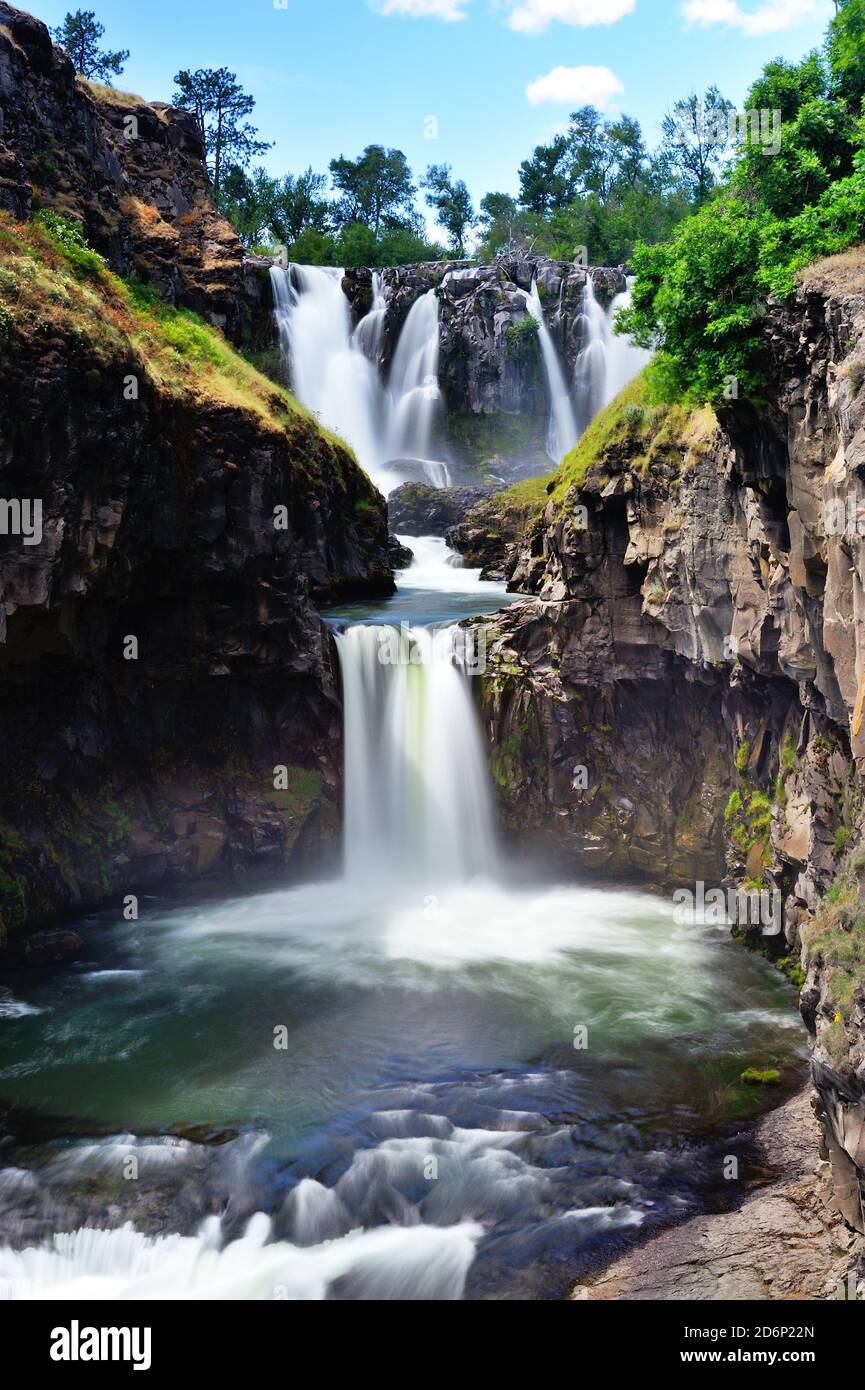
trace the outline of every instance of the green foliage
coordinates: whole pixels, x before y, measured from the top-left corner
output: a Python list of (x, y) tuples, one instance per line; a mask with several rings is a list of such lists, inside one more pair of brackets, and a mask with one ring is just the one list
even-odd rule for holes
[(736, 767), (740, 775), (744, 773), (747, 767), (752, 745), (747, 741), (743, 741), (737, 750), (736, 759)]
[(742, 810), (742, 796), (739, 789), (734, 789), (730, 794), (724, 810), (724, 819), (725, 823), (729, 824), (737, 818)]
[(119, 75), (130, 55), (128, 50), (110, 51), (100, 49), (99, 44), (105, 32), (104, 26), (97, 21), (95, 12), (79, 10), (66, 13), (63, 24), (51, 30), (52, 37), (57, 44), (66, 51), (78, 73), (85, 78), (110, 84), (112, 76)]
[(36, 213), (34, 220), (41, 225), (81, 278), (96, 278), (105, 268), (106, 264), (103, 258), (88, 246), (80, 222), (57, 213), (43, 210)]
[(633, 253), (637, 279), (631, 308), (622, 317), (622, 325), (641, 345), (658, 349), (653, 371), (657, 388), (666, 398), (717, 403), (762, 398), (767, 359), (761, 330), (767, 293), (783, 299), (794, 291), (800, 271), (817, 260), (843, 251), (865, 238), (865, 124), (861, 116), (865, 79), (863, 0), (845, 0), (831, 28), (827, 60), (814, 52), (797, 64), (777, 60), (768, 64), (749, 94), (748, 109), (781, 114), (781, 132), (749, 129), (726, 187), (679, 227), (667, 243), (651, 246), (645, 238)]
[(506, 342), (514, 351), (520, 354), (526, 353), (537, 342), (540, 325), (538, 320), (531, 314), (527, 314), (522, 318), (509, 324), (505, 333)]
[(855, 874), (848, 867), (831, 887), (817, 915), (802, 931), (806, 963), (816, 961), (822, 964), (826, 996), (839, 1013), (838, 1024), (850, 1017), (856, 988), (865, 982), (865, 911), (859, 895), (859, 884)]
[(208, 171), (217, 205), (221, 204), (224, 174), (231, 166), (245, 168), (253, 158), (269, 149), (271, 143), (258, 139), (258, 129), (246, 120), (255, 107), (255, 98), (244, 92), (235, 75), (226, 68), (213, 69), (183, 70), (175, 75), (176, 90), (172, 99), (175, 106), (194, 113), (206, 148)]
[(847, 845), (851, 836), (852, 832), (849, 827), (843, 826), (839, 826), (834, 833), (834, 839), (835, 847), (838, 852), (843, 852)]
[(382, 227), (397, 225), (415, 226), (417, 218), (413, 205), (414, 189), (411, 172), (404, 153), (397, 149), (387, 149), (379, 145), (370, 145), (354, 160), (341, 156), (331, 161), (329, 166), (335, 187), (341, 196), (334, 213), (339, 225), (364, 224), (377, 238)]
[(451, 249), (456, 257), (461, 258), (465, 255), (466, 236), (477, 220), (475, 212), (467, 186), (463, 180), (453, 181), (451, 167), (447, 164), (429, 166), (420, 186), (426, 190), (426, 203), (436, 211), (436, 220), (448, 235)]

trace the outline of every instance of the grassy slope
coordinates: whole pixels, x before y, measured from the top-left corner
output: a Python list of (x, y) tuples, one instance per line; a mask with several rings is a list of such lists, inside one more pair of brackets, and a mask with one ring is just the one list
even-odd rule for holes
[[(37, 340), (56, 331), (79, 338), (95, 368), (116, 369), (118, 363), (134, 363), (156, 390), (207, 409), (229, 407), (254, 415), (259, 428), (286, 436), (295, 447), (298, 470), (311, 471), (310, 441), (325, 439), (330, 446), (328, 464), (336, 470), (348, 466), (353, 458), (344, 442), (331, 434), (286, 390), (261, 373), (234, 350), (221, 333), (192, 312), (165, 304), (148, 287), (123, 281), (106, 269), (97, 254), (64, 242), (37, 221), (19, 224), (0, 212), (0, 338), (10, 344), (16, 336)], [(372, 505), (377, 495), (368, 482), (369, 501)]]

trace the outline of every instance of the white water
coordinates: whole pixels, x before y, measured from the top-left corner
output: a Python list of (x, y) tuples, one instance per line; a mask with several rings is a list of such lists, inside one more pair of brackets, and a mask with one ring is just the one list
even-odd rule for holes
[(175, 1235), (147, 1238), (127, 1224), (115, 1230), (83, 1230), (55, 1236), (49, 1246), (16, 1252), (0, 1247), (0, 1299), (63, 1300), (141, 1299), (146, 1300), (323, 1300), (338, 1280), (351, 1279), (363, 1299), (386, 1300), (405, 1298), (440, 1300), (460, 1299), (482, 1227), (470, 1221), (453, 1226), (379, 1227), (369, 1231), (356, 1230), (311, 1249), (271, 1239), (271, 1221), (260, 1212), (252, 1217), (242, 1238), (223, 1246), (219, 1218), (207, 1218), (196, 1238)]
[(536, 281), (532, 280), (531, 294), (526, 295), (526, 306), (538, 323), (538, 334), (547, 382), (550, 406), (546, 446), (547, 454), (557, 464), (574, 446), (579, 436), (576, 417), (556, 344), (546, 323)]
[(609, 311), (605, 312), (596, 299), (593, 282), (590, 276), (584, 289), (582, 315), (582, 347), (575, 364), (574, 385), (578, 430), (581, 435), (601, 409), (612, 401), (650, 361), (651, 353), (635, 346), (628, 336), (617, 335), (613, 330), (616, 312), (630, 303), (630, 286), (612, 301)]
[[(373, 278), (373, 306), (352, 333), (350, 306), (342, 288), (343, 271), (339, 269), (292, 265), (287, 269), (271, 267), (276, 320), (282, 351), (297, 398), (352, 447), (371, 478), (386, 495), (404, 481), (420, 481), (443, 487), (450, 481), (446, 463), (434, 457), (434, 426), (441, 402), (438, 381), (439, 338), (438, 299), (433, 289), (411, 307), (398, 340), (387, 383), (380, 376), (386, 308), (380, 275)], [(398, 472), (388, 466), (397, 460), (407, 461)]]
[(372, 363), (378, 366), (382, 358), (387, 307), (381, 276), (376, 272), (372, 272), (372, 305), (370, 310), (358, 324), (353, 337), (353, 345), (359, 348)]
[(462, 668), (459, 628), (434, 629), (356, 626), (337, 637), (344, 691), (345, 721), (345, 867), (349, 883), (410, 881), (418, 885), (452, 885), (495, 870), (496, 860), (492, 816), (484, 754), (466, 673)]

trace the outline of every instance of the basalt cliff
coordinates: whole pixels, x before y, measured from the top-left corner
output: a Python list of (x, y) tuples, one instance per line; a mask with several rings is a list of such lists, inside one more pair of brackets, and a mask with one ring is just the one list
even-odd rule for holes
[(778, 904), (777, 916), (760, 922), (748, 911), (736, 928), (802, 984), (801, 1008), (813, 1042), (812, 1071), (836, 1205), (852, 1228), (865, 1231), (865, 860), (863, 838), (865, 487), (865, 254), (853, 253), (810, 271), (791, 305), (770, 305), (765, 335), (772, 384), (765, 407), (691, 411), (650, 404), (639, 378), (594, 424), (549, 483), (529, 483), (481, 501), (451, 533), (454, 542), (532, 597), (501, 616), (494, 629), (482, 701), (502, 815), (518, 844), (533, 839), (566, 863), (608, 876), (641, 878), (671, 889), (724, 884)]
[[(0, 544), (0, 711), (5, 762), (0, 807), (0, 947), (36, 963), (75, 950), (75, 935), (54, 929), (66, 915), (108, 903), (116, 907), (165, 884), (215, 874), (294, 869), (335, 839), (339, 804), (341, 712), (330, 636), (316, 610), (328, 598), (393, 592), (385, 505), (347, 448), (234, 350), (221, 328), (240, 341), (253, 318), (240, 245), (209, 204), (201, 146), (188, 115), (83, 85), (37, 20), (0, 5), (0, 485), (4, 531)], [(128, 114), (136, 120), (134, 139), (123, 135)]]

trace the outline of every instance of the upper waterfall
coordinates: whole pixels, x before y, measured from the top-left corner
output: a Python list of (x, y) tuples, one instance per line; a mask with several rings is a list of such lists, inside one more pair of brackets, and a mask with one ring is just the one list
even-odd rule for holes
[(343, 270), (293, 264), (286, 269), (273, 265), (271, 272), (276, 319), (283, 356), (297, 397), (351, 446), (377, 486), (385, 493), (411, 479), (443, 486), (450, 480), (446, 463), (433, 458), (433, 427), (439, 403), (438, 372), (439, 341), (438, 302), (434, 289), (421, 297), (411, 308), (399, 337), (387, 383), (380, 376), (386, 310), (380, 275), (373, 275), (373, 306), (352, 332), (350, 304), (342, 289)]
[(546, 445), (548, 456), (557, 463), (576, 444), (578, 437), (578, 428), (573, 406), (558, 350), (545, 320), (537, 282), (533, 278), (530, 293), (526, 295), (527, 308), (538, 323), (538, 334), (547, 382), (550, 401), (550, 410)]

